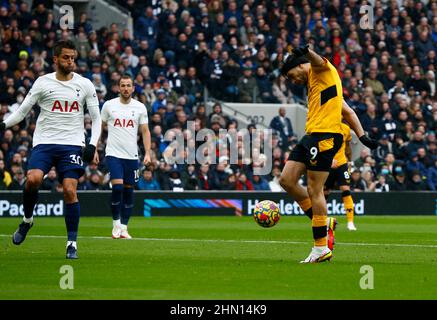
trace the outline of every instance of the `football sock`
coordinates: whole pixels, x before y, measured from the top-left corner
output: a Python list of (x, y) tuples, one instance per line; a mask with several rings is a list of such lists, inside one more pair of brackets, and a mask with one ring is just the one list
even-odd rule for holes
[(75, 203), (66, 204), (66, 210), (65, 221), (67, 232), (68, 237), (68, 241), (76, 241), (77, 239), (78, 228), (79, 224), (80, 212), (80, 207), (79, 202), (75, 202)]
[(354, 204), (352, 196), (350, 191), (343, 191), (342, 194), (342, 198), (347, 217), (347, 221), (349, 222), (353, 222), (354, 218)]
[(116, 226), (120, 227), (121, 221), (120, 223), (120, 219), (116, 219), (118, 220), (113, 220), (113, 227), (117, 227)]
[(123, 225), (127, 225), (132, 212), (133, 204), (133, 188), (124, 188), (123, 193), (123, 209), (121, 215), (121, 224)]
[(26, 223), (32, 223), (33, 221), (33, 217), (29, 218), (23, 217), (23, 221)]
[(66, 247), (67, 247), (71, 244), (75, 249), (77, 249), (77, 245), (76, 241), (67, 241), (67, 243)]
[[(36, 203), (37, 203), (38, 199), (38, 189), (34, 190), (27, 190), (25, 187), (23, 194), (23, 199), (24, 217), (28, 219), (32, 219), (33, 215), (33, 211)], [(29, 222), (29, 220), (25, 220), (25, 222)]]
[(113, 220), (119, 220), (120, 218), (121, 204), (123, 192), (123, 185), (121, 184), (116, 184), (112, 186), (111, 207)]
[(322, 246), (326, 246), (327, 242), (327, 215), (313, 215), (312, 222), (312, 227), (314, 242), (314, 246), (318, 247)]
[(298, 201), (299, 206), (301, 207), (305, 214), (306, 215), (307, 215), (311, 220), (313, 216), (312, 209), (312, 204), (310, 198), (305, 198), (304, 200), (300, 201)]

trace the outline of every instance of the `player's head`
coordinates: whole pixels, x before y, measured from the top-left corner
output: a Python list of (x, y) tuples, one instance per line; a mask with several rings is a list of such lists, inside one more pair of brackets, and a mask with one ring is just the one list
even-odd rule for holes
[(63, 40), (56, 43), (53, 50), (53, 59), (58, 71), (64, 74), (68, 74), (74, 71), (75, 67), (75, 60), (77, 53), (75, 45), (72, 41), (68, 40)]
[(309, 60), (303, 56), (297, 57), (293, 54), (289, 54), (285, 60), (281, 68), (281, 75), (292, 82), (294, 84), (306, 84), (308, 79), (309, 64)]
[(133, 80), (131, 76), (129, 75), (124, 75), (122, 76), (121, 76), (118, 83), (119, 85), (120, 95), (125, 99), (129, 99), (133, 93), (135, 89), (133, 84)]

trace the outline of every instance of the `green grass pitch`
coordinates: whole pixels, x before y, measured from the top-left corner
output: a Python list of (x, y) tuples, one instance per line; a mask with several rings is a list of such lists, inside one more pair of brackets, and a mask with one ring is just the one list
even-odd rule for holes
[[(115, 240), (110, 237), (112, 226), (111, 218), (81, 218), (78, 243), (79, 260), (65, 260), (65, 228), (63, 218), (36, 218), (34, 226), (25, 242), (18, 247), (11, 243), (11, 236), (21, 219), (5, 218), (0, 220), (0, 299), (208, 299), (265, 299), (437, 299), (437, 217), (374, 217), (356, 217), (357, 232), (346, 231), (346, 219), (340, 216), (336, 236), (336, 244), (333, 261), (319, 264), (303, 265), (298, 262), (307, 256), (312, 246), (312, 233), (307, 217), (282, 217), (277, 226), (269, 229), (260, 228), (250, 217), (133, 217), (130, 222), (130, 232), (134, 240)], [(74, 273), (74, 290), (62, 290), (59, 285), (62, 275), (59, 269), (64, 265), (72, 265)], [(370, 265), (374, 271), (373, 289), (364, 290), (359, 286), (363, 276), (370, 276), (359, 272), (363, 265)]]

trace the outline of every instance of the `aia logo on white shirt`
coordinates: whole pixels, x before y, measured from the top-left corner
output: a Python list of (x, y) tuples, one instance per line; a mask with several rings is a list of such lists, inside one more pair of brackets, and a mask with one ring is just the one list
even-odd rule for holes
[(133, 120), (129, 119), (122, 119), (116, 118), (114, 122), (114, 127), (121, 127), (126, 128), (130, 127), (134, 128), (134, 124)]
[(56, 100), (53, 105), (51, 111), (53, 112), (57, 111), (62, 112), (68, 112), (70, 113), (75, 112), (79, 112), (79, 106), (77, 101), (72, 102), (74, 103), (69, 103), (68, 101), (64, 101), (64, 105), (62, 105), (61, 101), (57, 100)]

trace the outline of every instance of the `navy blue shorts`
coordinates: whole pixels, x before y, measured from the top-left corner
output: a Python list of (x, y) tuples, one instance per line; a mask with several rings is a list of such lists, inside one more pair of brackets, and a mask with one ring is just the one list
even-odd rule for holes
[(110, 179), (122, 179), (124, 184), (133, 185), (139, 180), (139, 170), (138, 172), (139, 165), (139, 160), (123, 159), (111, 156), (106, 156), (106, 163), (109, 169), (110, 175)]
[(54, 165), (58, 175), (58, 179), (61, 183), (64, 178), (70, 178), (79, 179), (85, 172), (82, 159), (82, 146), (49, 144), (39, 144), (32, 149), (32, 153), (30, 157), (28, 169), (41, 169), (46, 175)]

